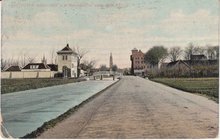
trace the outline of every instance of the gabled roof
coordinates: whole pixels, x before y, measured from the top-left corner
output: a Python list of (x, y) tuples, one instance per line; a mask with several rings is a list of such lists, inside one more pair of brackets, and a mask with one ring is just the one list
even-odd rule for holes
[(69, 46), (69, 44), (66, 44), (68, 45), (61, 50), (62, 51), (72, 51), (72, 50)]
[(17, 66), (10, 66), (9, 68), (4, 71), (21, 71), (21, 67)]
[(189, 67), (191, 66), (182, 60), (176, 60), (178, 61), (171, 62), (167, 64), (167, 67), (171, 67), (174, 66), (179, 63), (183, 63), (185, 66)]
[(57, 52), (57, 54), (72, 54), (77, 55), (69, 46), (69, 44), (67, 44), (63, 49)]
[(58, 71), (58, 65), (54, 64), (47, 64), (50, 68), (51, 71)]
[(31, 63), (27, 64), (24, 68), (23, 66), (23, 69), (31, 69), (31, 67), (29, 66), (34, 65), (39, 67), (36, 69), (49, 69), (51, 68), (43, 63)]

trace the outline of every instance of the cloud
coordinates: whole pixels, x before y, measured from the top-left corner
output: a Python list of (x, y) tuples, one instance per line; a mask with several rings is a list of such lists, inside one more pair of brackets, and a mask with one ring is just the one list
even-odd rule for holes
[(213, 34), (217, 35), (218, 27), (218, 16), (213, 15), (212, 16), (208, 10), (200, 9), (195, 12), (189, 15), (185, 14), (182, 10), (172, 11), (167, 19), (162, 20), (161, 23), (160, 28), (166, 33), (171, 35), (180, 36), (206, 36), (213, 35)]

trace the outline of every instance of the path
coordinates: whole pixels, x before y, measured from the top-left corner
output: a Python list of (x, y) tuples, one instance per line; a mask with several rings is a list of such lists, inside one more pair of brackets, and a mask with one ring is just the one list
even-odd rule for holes
[(137, 77), (125, 77), (114, 86), (113, 86), (82, 107), (71, 116), (65, 120), (59, 123), (54, 127), (43, 133), (39, 138), (115, 138), (190, 138), (212, 138), (217, 136), (218, 132), (218, 104), (204, 97), (177, 90), (154, 82)]

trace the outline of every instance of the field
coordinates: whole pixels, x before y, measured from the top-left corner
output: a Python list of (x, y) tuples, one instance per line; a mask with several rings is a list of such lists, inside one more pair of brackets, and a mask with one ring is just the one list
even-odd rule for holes
[(156, 78), (151, 80), (157, 82), (162, 83), (171, 87), (172, 87), (185, 91), (189, 92), (202, 94), (205, 95), (218, 102), (219, 94), (219, 79), (217, 78)]
[(27, 90), (31, 89), (35, 89), (45, 87), (53, 86), (58, 85), (65, 84), (69, 83), (82, 81), (83, 80), (71, 79), (54, 78), (49, 79), (49, 78), (47, 79), (2, 79), (1, 82), (1, 94), (9, 93), (14, 92)]

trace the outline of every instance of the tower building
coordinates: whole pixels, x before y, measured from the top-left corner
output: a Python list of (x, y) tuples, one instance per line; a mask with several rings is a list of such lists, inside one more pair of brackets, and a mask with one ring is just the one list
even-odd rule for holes
[(58, 65), (58, 71), (61, 73), (63, 73), (63, 77), (77, 77), (77, 55), (69, 46), (69, 44), (67, 44), (66, 47), (65, 47), (61, 50), (57, 52), (58, 57), (57, 61)]

